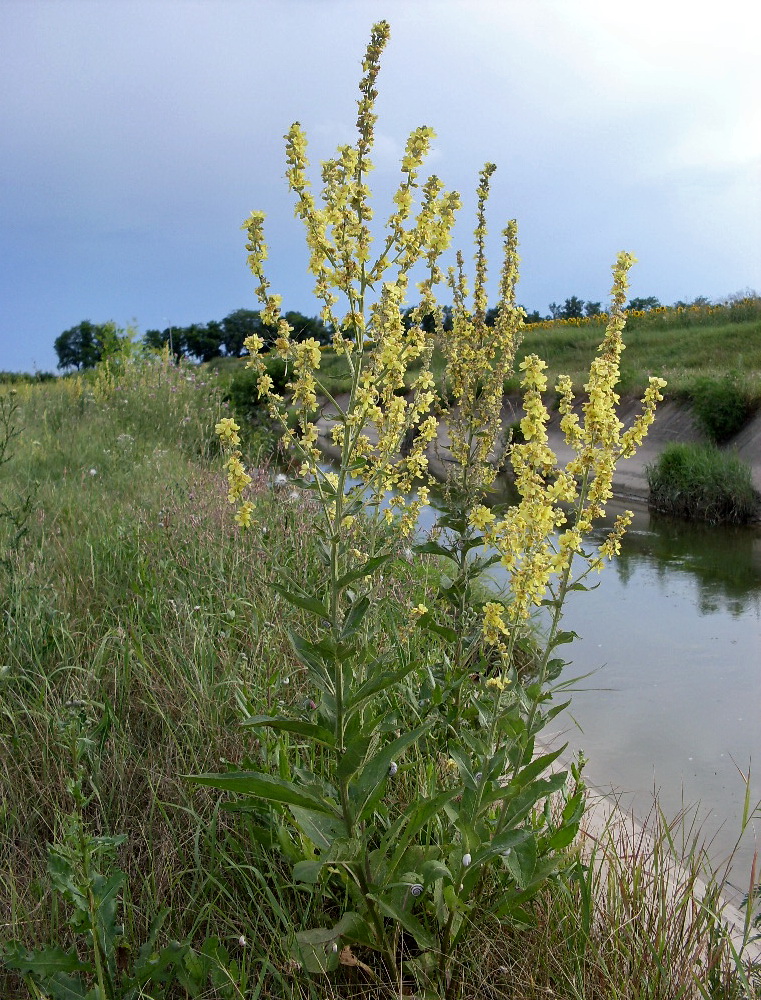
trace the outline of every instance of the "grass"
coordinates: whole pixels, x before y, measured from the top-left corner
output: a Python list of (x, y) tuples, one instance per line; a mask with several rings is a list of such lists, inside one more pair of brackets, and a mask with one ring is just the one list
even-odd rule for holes
[(647, 471), (651, 508), (678, 517), (706, 521), (710, 523), (729, 523), (746, 524), (758, 516), (758, 497), (753, 486), (750, 466), (735, 455), (720, 450), (714, 446), (697, 443), (672, 443), (667, 445)]
[[(85, 816), (93, 832), (128, 835), (117, 861), (127, 875), (125, 935), (132, 949), (139, 948), (159, 912), (168, 909), (160, 940), (221, 938), (231, 957), (234, 980), (228, 991), (209, 989), (206, 997), (380, 997), (359, 966), (347, 967), (331, 986), (306, 976), (292, 963), (292, 928), (325, 918), (318, 893), (294, 889), (286, 855), (257, 839), (251, 816), (222, 809), (219, 795), (186, 783), (185, 775), (218, 769), (226, 762), (267, 761), (268, 745), (239, 725), (241, 718), (308, 698), (285, 631), (296, 613), (267, 586), (275, 561), (306, 577), (320, 572), (310, 529), (311, 503), (301, 492), (275, 484), (273, 470), (262, 464), (254, 483), (260, 506), (261, 529), (243, 536), (232, 523), (212, 427), (224, 409), (218, 387), (204, 372), (157, 364), (19, 388), (23, 426), (14, 457), (1, 469), (0, 492), (23, 495), (38, 483), (31, 528), (14, 551), (0, 589), (0, 941), (16, 938), (29, 945), (72, 940), (64, 909), (54, 902), (46, 869), (46, 846), (61, 838), (71, 799), (61, 725), (76, 702), (93, 724), (90, 781), (96, 795)], [(474, 920), (465, 979), (468, 996), (562, 998), (747, 996), (743, 962), (735, 962), (708, 905), (693, 912), (687, 885), (680, 904), (662, 899), (658, 877), (644, 878), (643, 850), (634, 858), (611, 839), (594, 847), (607, 858), (604, 870), (581, 858), (575, 881), (556, 885), (534, 908), (535, 927), (509, 932)], [(377, 603), (391, 641), (397, 610), (429, 596), (427, 568), (399, 559), (385, 575)], [(31, 995), (19, 978), (0, 969), (0, 997), (11, 1000)], [(662, 857), (673, 846), (661, 836)], [(671, 920), (677, 912), (695, 926)]]

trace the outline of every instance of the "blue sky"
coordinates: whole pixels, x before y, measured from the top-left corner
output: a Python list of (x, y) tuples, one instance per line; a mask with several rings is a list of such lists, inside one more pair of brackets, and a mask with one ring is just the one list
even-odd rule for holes
[(477, 173), (486, 160), (497, 162), (489, 211), (493, 268), (498, 269), (499, 232), (508, 218), (518, 218), (523, 264), (518, 300), (541, 311), (571, 295), (604, 301), (616, 250), (633, 250), (641, 261), (633, 273), (632, 295), (655, 295), (665, 303), (704, 295), (714, 299), (761, 284), (761, 81), (756, 2), (731, 0), (712, 6), (663, 0), (615, 4), (602, 0), (0, 0), (0, 370), (55, 369), (54, 337), (84, 319), (146, 329), (219, 319), (238, 307), (256, 308), (240, 224), (253, 208), (267, 211), (270, 281), (288, 308), (316, 315), (302, 237), (284, 180), (283, 135), (293, 120), (303, 122), (314, 165), (354, 138), (355, 100), (361, 58), (374, 20), (389, 19), (392, 32), (379, 80), (377, 167), (372, 177), (379, 217), (386, 214), (406, 136), (415, 125), (431, 124), (438, 136), (429, 166), (465, 200), (455, 243), (468, 254)]

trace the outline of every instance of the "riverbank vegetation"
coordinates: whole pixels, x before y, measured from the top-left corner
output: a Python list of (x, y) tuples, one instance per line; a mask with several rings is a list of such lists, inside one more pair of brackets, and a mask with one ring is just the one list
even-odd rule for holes
[[(8, 995), (99, 1000), (351, 996), (506, 996), (606, 996), (625, 987), (632, 996), (745, 997), (754, 972), (741, 953), (753, 929), (750, 915), (736, 945), (723, 929), (717, 881), (704, 891), (690, 877), (672, 890), (651, 850), (652, 882), (642, 861), (599, 830), (591, 850), (580, 837), (586, 804), (583, 756), (563, 763), (562, 749), (542, 746), (545, 727), (565, 708), (564, 646), (575, 638), (562, 621), (565, 595), (584, 588), (617, 552), (632, 513), (622, 514), (602, 540), (591, 535), (609, 500), (616, 461), (634, 453), (647, 433), (664, 381), (648, 377), (638, 417), (624, 431), (616, 415), (631, 253), (617, 254), (609, 311), (585, 379), (588, 396), (577, 410), (571, 377), (553, 382), (570, 460), (562, 469), (547, 442), (547, 365), (534, 353), (517, 362), (523, 323), (516, 304), (517, 226), (506, 224), (495, 323), (486, 324), (486, 208), (492, 163), (479, 174), (472, 296), (459, 253), (449, 276), (453, 327), (445, 336), (436, 294), (460, 196), (418, 176), (435, 136), (427, 126), (410, 134), (381, 253), (371, 256), (369, 190), (376, 78), (389, 27), (374, 25), (360, 83), (357, 142), (323, 164), (320, 210), (307, 180), (306, 136), (297, 122), (286, 135), (287, 178), (306, 228), (310, 269), (350, 395), (336, 407), (331, 438), (341, 457), (334, 472), (322, 464), (315, 421), (330, 390), (318, 340), (297, 338), (265, 276), (264, 213), (255, 211), (246, 222), (248, 258), (277, 358), (288, 365), (287, 385), (278, 386), (259, 334), (245, 339), (269, 419), (281, 430), (292, 479), (251, 458), (241, 429), (204, 373), (170, 363), (170, 354), (141, 356), (113, 330), (108, 356), (83, 377), (17, 389), (4, 469), (35, 503), (26, 533), (5, 538), (2, 647), (2, 890), (6, 932), (0, 954)], [(508, 451), (519, 498), (503, 509), (484, 503), (497, 474), (488, 458), (500, 439), (504, 384), (517, 375), (523, 399), (521, 437)], [(436, 405), (447, 425), (452, 462), (434, 528), (425, 539), (415, 535), (430, 489), (425, 448), (437, 432)], [(420, 303), (405, 326), (402, 307), (410, 274), (420, 274)], [(499, 560), (507, 578), (499, 592), (484, 594), (480, 575)], [(438, 393), (430, 362), (438, 348), (446, 392)]]
[[(292, 961), (293, 929), (307, 912), (316, 923), (331, 918), (325, 901), (292, 881), (289, 862), (277, 842), (252, 839), (256, 816), (221, 809), (218, 796), (189, 785), (181, 775), (207, 772), (244, 754), (260, 761), (261, 738), (238, 724), (248, 716), (304, 706), (314, 693), (291, 652), (287, 629), (299, 625), (300, 614), (267, 585), (278, 562), (315, 581), (322, 571), (310, 522), (315, 515), (309, 496), (265, 465), (253, 472), (259, 529), (246, 535), (232, 523), (212, 430), (223, 410), (218, 389), (193, 370), (157, 362), (90, 381), (64, 380), (19, 389), (21, 410), (12, 458), (1, 470), (3, 499), (38, 490), (28, 534), (15, 545), (0, 588), (0, 942), (20, 941), (26, 949), (55, 945), (64, 953), (75, 947), (83, 963), (91, 946), (72, 918), (78, 911), (52, 885), (47, 851), (70, 843), (77, 767), (89, 801), (81, 812), (89, 836), (126, 836), (102, 871), (123, 871), (114, 921), (125, 929), (114, 941), (115, 954), (125, 966), (156, 931), (148, 956), (163, 956), (167, 980), (176, 961), (185, 971), (169, 996), (314, 998), (383, 995), (358, 966), (343, 965), (339, 980), (328, 984), (303, 974)], [(640, 840), (635, 860), (612, 833), (593, 848), (614, 866), (573, 868), (570, 882), (547, 886), (530, 907), (531, 925), (507, 931), (480, 913), (460, 961), (471, 996), (540, 998), (550, 989), (560, 998), (663, 997), (752, 996), (717, 920), (719, 886), (714, 882), (697, 908), (690, 893), (702, 859), (688, 847), (688, 871), (681, 896), (664, 897), (656, 873), (673, 862), (668, 836), (657, 837), (658, 854)], [(409, 562), (404, 552), (384, 576), (380, 596), (386, 604), (432, 604), (435, 583), (422, 553)], [(36, 996), (21, 974), (0, 967), (0, 996), (13, 1000)], [(634, 933), (633, 913), (647, 914), (648, 936)], [(160, 983), (148, 983), (145, 996), (161, 997)]]
[(749, 466), (734, 454), (720, 451), (716, 446), (692, 442), (668, 444), (647, 471), (650, 494), (649, 503), (653, 509), (678, 517), (716, 523), (745, 524), (757, 519), (759, 511), (759, 498), (753, 486)]

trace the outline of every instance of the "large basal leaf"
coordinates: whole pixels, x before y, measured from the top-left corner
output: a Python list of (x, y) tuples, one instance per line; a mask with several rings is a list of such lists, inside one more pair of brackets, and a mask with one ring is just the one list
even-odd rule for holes
[(337, 804), (305, 790), (293, 783), (272, 775), (251, 771), (216, 774), (186, 775), (185, 777), (192, 782), (230, 792), (252, 796), (259, 799), (291, 805), (300, 806), (340, 818)]
[(338, 968), (339, 960), (336, 937), (332, 929), (324, 928), (314, 928), (309, 930), (296, 932), (295, 941), (295, 953), (298, 960), (307, 972), (314, 974), (325, 974)]
[(91, 967), (87, 963), (80, 961), (75, 952), (67, 952), (58, 946), (42, 948), (33, 951), (25, 949), (18, 941), (11, 941), (4, 945), (0, 945), (0, 963), (9, 969), (22, 973), (31, 973), (43, 979), (51, 977), (58, 973), (68, 973), (87, 970)]
[(383, 913), (394, 920), (413, 936), (418, 947), (422, 950), (438, 950), (439, 944), (434, 934), (425, 928), (418, 919), (409, 911), (404, 909), (392, 900), (373, 896)]

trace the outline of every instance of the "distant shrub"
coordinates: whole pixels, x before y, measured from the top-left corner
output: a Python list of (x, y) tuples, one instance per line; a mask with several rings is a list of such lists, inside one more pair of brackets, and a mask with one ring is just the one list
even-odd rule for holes
[(35, 384), (55, 380), (58, 376), (50, 372), (42, 371), (37, 371), (31, 374), (14, 372), (0, 371), (0, 384)]
[(751, 415), (752, 407), (749, 398), (741, 386), (737, 373), (729, 373), (720, 379), (704, 377), (697, 379), (688, 392), (696, 419), (699, 426), (710, 440), (718, 444), (724, 443), (740, 431)]
[(650, 493), (650, 506), (659, 511), (688, 519), (702, 520), (711, 523), (748, 523), (757, 517), (759, 510), (759, 498), (753, 486), (750, 466), (735, 455), (720, 451), (715, 445), (672, 443), (664, 449), (656, 463), (646, 468)]

